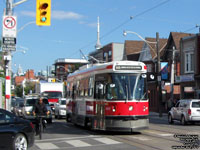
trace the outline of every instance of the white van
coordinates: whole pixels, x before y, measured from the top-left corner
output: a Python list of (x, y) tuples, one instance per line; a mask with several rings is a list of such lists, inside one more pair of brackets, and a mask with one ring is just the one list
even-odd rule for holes
[(176, 103), (175, 107), (172, 107), (168, 114), (168, 122), (171, 124), (176, 120), (180, 121), (182, 125), (188, 124), (186, 123), (189, 122), (200, 122), (200, 99), (181, 99)]

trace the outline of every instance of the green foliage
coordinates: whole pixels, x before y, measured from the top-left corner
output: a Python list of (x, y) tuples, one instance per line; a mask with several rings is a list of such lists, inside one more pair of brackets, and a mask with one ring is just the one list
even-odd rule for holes
[(18, 97), (22, 97), (23, 95), (23, 87), (21, 85), (17, 85), (19, 86), (16, 86), (15, 91), (16, 96)]
[(84, 65), (82, 64), (75, 64), (73, 68), (72, 66), (71, 72), (73, 72), (77, 70), (82, 66)]
[[(26, 82), (24, 89), (25, 95), (31, 94), (30, 93), (31, 90), (33, 94), (35, 91), (35, 84), (32, 82)], [(23, 89), (22, 85), (18, 85), (20, 86), (16, 86), (15, 91), (16, 96), (21, 97), (23, 96)]]
[(0, 70), (0, 77), (5, 78), (4, 71), (5, 70)]
[(26, 82), (26, 86), (24, 90), (25, 90), (25, 95), (30, 94), (30, 92), (31, 90), (33, 94), (35, 91), (35, 84), (32, 82)]

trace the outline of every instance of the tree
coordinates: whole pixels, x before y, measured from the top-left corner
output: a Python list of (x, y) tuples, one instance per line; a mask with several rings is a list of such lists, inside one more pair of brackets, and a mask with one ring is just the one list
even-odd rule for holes
[(17, 97), (22, 97), (23, 95), (23, 87), (21, 85), (17, 85), (19, 86), (16, 86), (15, 93)]
[(35, 83), (31, 82), (26, 82), (26, 85), (24, 91), (25, 89), (25, 95), (32, 93), (31, 92), (31, 90), (33, 94), (35, 91)]

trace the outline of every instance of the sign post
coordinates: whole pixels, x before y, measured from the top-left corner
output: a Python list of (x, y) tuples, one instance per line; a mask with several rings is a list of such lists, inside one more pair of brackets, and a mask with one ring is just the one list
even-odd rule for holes
[(12, 14), (8, 14), (5, 16), (3, 16), (3, 20), (2, 35), (2, 50), (5, 54), (4, 58), (5, 64), (6, 75), (5, 88), (5, 109), (10, 111), (11, 107), (11, 72), (12, 74), (11, 65), (11, 58), (12, 60), (11, 53), (12, 51), (16, 51), (16, 45), (17, 27), (17, 20), (16, 16), (12, 16)]

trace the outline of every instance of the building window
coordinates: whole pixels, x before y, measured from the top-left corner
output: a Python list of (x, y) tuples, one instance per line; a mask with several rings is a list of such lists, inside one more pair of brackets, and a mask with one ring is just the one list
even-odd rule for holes
[(186, 53), (185, 54), (185, 73), (190, 73), (194, 72), (194, 53), (192, 52), (188, 52)]
[(103, 61), (107, 61), (108, 53), (106, 52), (104, 52), (103, 57)]
[(108, 62), (112, 61), (112, 51), (110, 49), (108, 52)]

